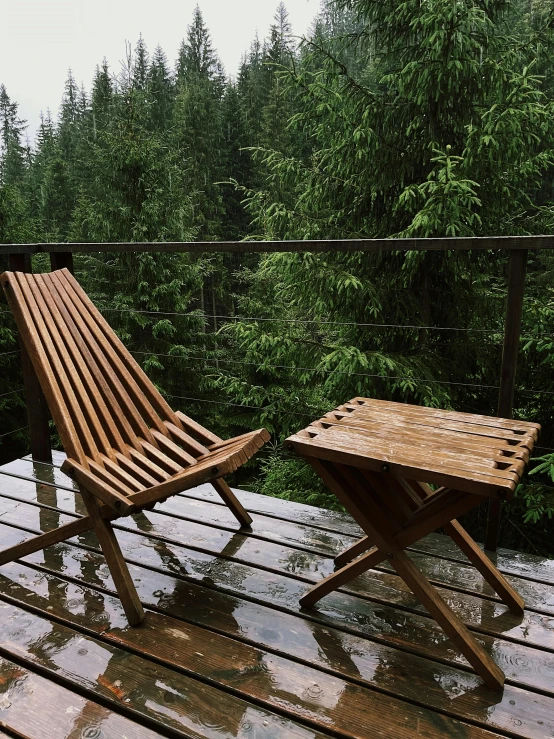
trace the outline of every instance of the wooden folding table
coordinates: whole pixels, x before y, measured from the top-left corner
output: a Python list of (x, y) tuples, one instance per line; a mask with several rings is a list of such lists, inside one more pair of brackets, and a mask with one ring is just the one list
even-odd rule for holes
[(301, 599), (301, 605), (307, 607), (364, 572), (387, 560), (491, 689), (500, 690), (504, 684), (504, 674), (413, 562), (404, 549), (441, 526), (510, 609), (517, 614), (523, 614), (524, 601), (455, 519), (488, 498), (510, 499), (515, 491), (540, 430), (539, 424), (422, 407), (365, 398), (354, 398), (286, 440), (286, 447), (304, 457), (354, 518), (367, 535), (335, 558), (336, 571), (310, 589)]

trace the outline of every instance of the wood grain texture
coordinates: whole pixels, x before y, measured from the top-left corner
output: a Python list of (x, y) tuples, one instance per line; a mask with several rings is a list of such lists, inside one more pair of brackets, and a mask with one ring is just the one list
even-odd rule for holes
[[(506, 670), (509, 680), (502, 695), (491, 702), (491, 693), (479, 688), (478, 680), (468, 672), (460, 671), (441, 648), (441, 638), (429, 618), (419, 619), (368, 601), (354, 600), (347, 594), (332, 594), (328, 607), (307, 619), (294, 608), (295, 600), (305, 587), (305, 580), (294, 580), (290, 572), (309, 572), (306, 550), (271, 550), (278, 545), (280, 524), (291, 526), (291, 521), (268, 519), (267, 532), (274, 530), (276, 541), (267, 540), (267, 561), (279, 562), (284, 577), (258, 569), (257, 560), (265, 545), (256, 535), (256, 520), (252, 534), (234, 534), (228, 528), (214, 528), (153, 511), (138, 518), (134, 532), (119, 530), (118, 535), (125, 557), (138, 563), (130, 565), (141, 599), (171, 616), (249, 643), (335, 677), (370, 686), (414, 705), (423, 703), (437, 714), (437, 728), (448, 714), (510, 736), (550, 737), (552, 708), (546, 696), (518, 687), (514, 681), (545, 687), (552, 684), (547, 661), (538, 665), (539, 649), (522, 651), (518, 644), (483, 639)], [(14, 562), (0, 571), (0, 592), (3, 598), (19, 598), (23, 607), (40, 608), (47, 617), (72, 618), (78, 629), (96, 628), (102, 633), (110, 623), (119, 631), (126, 623), (119, 603), (104, 590), (114, 588), (109, 580), (96, 578), (105, 568), (98, 553), (65, 545), (49, 549), (47, 559), (35, 557), (38, 573)], [(13, 489), (21, 498), (39, 494), (48, 505), (67, 500), (68, 511), (73, 507), (73, 492), (47, 487), (37, 490), (35, 485), (12, 477)], [(23, 520), (55, 524), (56, 510), (36, 507), (37, 517), (5, 508), (0, 520)], [(242, 689), (256, 689), (255, 674), (250, 682), (239, 668), (228, 678)], [(429, 649), (419, 657), (401, 647), (411, 639), (423, 641)], [(197, 545), (201, 537), (208, 556), (186, 548), (187, 541)], [(222, 504), (208, 503), (208, 507), (231, 518)], [(172, 498), (186, 514), (187, 498)], [(0, 528), (0, 535), (5, 541), (8, 530), (18, 530), (5, 525)], [(6, 506), (29, 505), (5, 498)], [(236, 556), (254, 564), (248, 568), (236, 561)], [(89, 584), (90, 590), (76, 584), (74, 577)], [(320, 546), (324, 546), (324, 532), (312, 526), (314, 533), (321, 532)], [(207, 631), (204, 644), (210, 644), (214, 632)], [(324, 560), (313, 560), (311, 567), (320, 568)], [(194, 669), (204, 669), (197, 654)], [(192, 512), (200, 500), (190, 499)], [(194, 650), (205, 654), (197, 641)], [(465, 736), (463, 723), (459, 725), (460, 736)], [(384, 601), (392, 590), (382, 590)], [(58, 571), (58, 578), (44, 570)], [(269, 675), (290, 674), (280, 670)], [(169, 628), (180, 629), (178, 622)], [(366, 713), (370, 721), (374, 711)]]
[(159, 739), (160, 734), (71, 691), (7, 659), (0, 657), (0, 699), (2, 706), (0, 717), (0, 726), (10, 731), (10, 735), (27, 739), (73, 739), (79, 737), (105, 737), (109, 739), (123, 738), (130, 739)]
[[(247, 645), (256, 647), (267, 645), (274, 656), (283, 657), (288, 652), (297, 663), (322, 669), (326, 685), (330, 675), (372, 687), (393, 698), (400, 695), (436, 710), (444, 710), (458, 716), (464, 715), (483, 728), (509, 730), (511, 736), (521, 736), (530, 739), (545, 739), (552, 728), (552, 699), (507, 685), (503, 694), (491, 701), (491, 693), (478, 687), (475, 676), (412, 655), (400, 656), (393, 649), (371, 644), (340, 631), (284, 614), (278, 616), (268, 608), (239, 601), (228, 595), (195, 588), (190, 615), (198, 627), (212, 626), (233, 637), (239, 651), (235, 652), (231, 670), (223, 675), (233, 679), (238, 667), (238, 678), (248, 682), (250, 672), (239, 669), (245, 662), (241, 645), (237, 643), (248, 637)], [(0, 592), (7, 592), (14, 605), (35, 610), (48, 618), (54, 615), (73, 628), (89, 627), (108, 645), (126, 646), (122, 641), (141, 634), (124, 628), (125, 618), (116, 598), (68, 583), (51, 576), (13, 563), (5, 575), (0, 577)], [(212, 653), (204, 646), (211, 638), (211, 632), (194, 631), (201, 637), (192, 644), (187, 624), (180, 619), (172, 619), (158, 622), (168, 626), (171, 632), (162, 637), (162, 643), (172, 637), (173, 650), (169, 654), (161, 650), (170, 667), (179, 657), (186, 666), (183, 649), (194, 649), (193, 657), (195, 669), (204, 669), (201, 658)], [(464, 734), (465, 724), (449, 722), (439, 713), (435, 718), (437, 726)], [(395, 704), (408, 717), (416, 715), (408, 702)], [(269, 674), (284, 674), (274, 666), (287, 664), (277, 659), (269, 668)], [(441, 685), (458, 687), (459, 693), (449, 694)], [(39, 582), (48, 582), (48, 591), (42, 596)], [(310, 691), (313, 700), (323, 696), (317, 690)], [(127, 696), (140, 701), (141, 696), (129, 691)], [(213, 669), (213, 657), (209, 655), (207, 670)], [(149, 648), (154, 651), (154, 640), (148, 639)], [(79, 663), (75, 663), (74, 669), (78, 680)], [(48, 592), (60, 594), (52, 600)], [(371, 721), (372, 713), (366, 712), (367, 720)], [(429, 714), (421, 714), (425, 723)], [(146, 625), (153, 614), (147, 614)], [(287, 682), (278, 681), (285, 688)], [(82, 603), (87, 603), (83, 614)], [(66, 662), (66, 669), (73, 664)]]
[[(119, 542), (127, 559), (140, 567), (134, 569), (137, 587), (142, 600), (154, 606), (165, 602), (170, 593), (184, 593), (183, 584), (177, 585), (173, 581), (165, 587), (162, 572), (170, 572), (175, 576), (202, 582), (209, 571), (209, 581), (216, 587), (236, 593), (242, 597), (260, 599), (266, 604), (298, 614), (298, 599), (306, 587), (305, 579), (297, 579), (289, 574), (291, 557), (284, 561), (280, 572), (269, 572), (226, 559), (224, 555), (233, 554), (237, 533), (226, 544), (220, 544), (212, 554), (195, 551), (170, 541), (148, 540), (153, 532), (152, 525), (142, 525), (139, 535), (122, 530), (118, 531)], [(431, 619), (419, 616), (425, 614), (412, 595), (411, 605), (406, 602), (406, 592), (394, 592), (394, 578), (384, 579), (381, 585), (371, 576), (373, 590), (369, 601), (349, 594), (333, 593), (309, 616), (330, 625), (356, 632), (372, 639), (389, 641), (397, 647), (411, 649), (428, 657), (456, 664), (464, 664), (464, 660), (450, 648)], [(465, 616), (474, 629), (481, 624), (486, 630), (480, 638), (501, 662), (512, 680), (527, 686), (550, 691), (554, 680), (550, 654), (512, 641), (506, 641), (503, 637), (518, 639), (524, 634), (525, 644), (552, 648), (552, 634), (545, 619), (532, 618), (520, 626), (514, 616), (505, 617), (505, 609), (486, 602), (479, 604), (477, 600), (466, 604)], [(91, 554), (76, 548), (65, 562), (65, 572), (81, 579), (83, 575), (81, 568), (84, 562), (91, 576), (101, 566), (102, 560), (92, 567)], [(183, 597), (170, 596), (171, 606), (186, 616), (187, 610), (193, 605)], [(464, 600), (442, 588), (441, 593), (452, 607), (463, 608)], [(156, 569), (151, 587), (143, 565)], [(94, 538), (84, 537), (82, 543), (95, 548)], [(49, 566), (59, 567), (55, 558), (48, 558)], [(46, 515), (41, 513), (40, 524), (47, 521)], [(39, 564), (41, 556), (30, 558)], [(490, 639), (487, 630), (498, 635)], [(153, 600), (151, 588), (158, 591)], [(195, 536), (192, 531), (184, 540)], [(412, 612), (403, 609), (407, 604)]]
[[(61, 467), (78, 484), (131, 624), (141, 623), (143, 612), (110, 524), (111, 519), (129, 514), (140, 507), (148, 506), (197, 484), (213, 481), (219, 494), (242, 527), (248, 525), (251, 519), (228, 486), (220, 478), (247, 462), (270, 437), (265, 430), (259, 430), (224, 442), (185, 415), (181, 417), (173, 411), (79, 285), (69, 270), (65, 268), (53, 273), (32, 275), (24, 272), (6, 272), (0, 278), (25, 346), (47, 400), (68, 457)], [(0, 562), (33, 550), (33, 544), (26, 542), (0, 555)], [(51, 535), (37, 540), (36, 544), (54, 541)]]
[[(52, 453), (49, 426), (49, 413), (46, 400), (35, 372), (25, 345), (18, 334), (18, 341), (25, 394), (25, 400), (29, 432), (29, 437), (31, 452), (34, 459), (46, 462), (52, 462)], [(11, 254), (8, 259), (9, 269), (24, 272), (32, 272), (31, 256), (27, 254)]]
[[(138, 724), (147, 724), (156, 732), (155, 736), (165, 736), (168, 729), (171, 736), (202, 738), (208, 736), (223, 738), (241, 735), (241, 727), (249, 721), (253, 732), (263, 735), (265, 731), (284, 739), (289, 736), (298, 737), (327, 737), (327, 732), (311, 731), (300, 723), (274, 713), (175, 670), (152, 662), (147, 657), (132, 654), (117, 646), (117, 639), (101, 640), (65, 625), (50, 622), (46, 616), (30, 613), (12, 604), (1, 604), (0, 643), (9, 641), (11, 651), (27, 669), (40, 668), (52, 681), (61, 681), (64, 685), (78, 687), (89, 699), (105, 701), (111, 711), (124, 710), (131, 713)], [(63, 660), (52, 659), (51, 654), (62, 652)], [(25, 629), (17, 628), (20, 623), (25, 623)], [(86, 733), (71, 736), (88, 737)]]
[[(524, 601), (454, 519), (483, 500), (484, 496), (511, 497), (524, 471), (526, 462), (540, 431), (538, 424), (453, 412), (357, 397), (340, 406), (286, 440), (285, 446), (303, 456), (359, 525), (365, 535), (356, 545), (350, 545), (335, 562), (343, 567), (311, 587), (300, 599), (300, 606), (310, 607), (337, 588), (344, 587), (355, 577), (385, 561), (393, 568), (462, 653), (490, 689), (498, 691), (504, 686), (504, 674), (483, 646), (471, 633), (405, 551), (406, 547), (442, 526), (514, 613), (524, 616)], [(365, 550), (371, 542), (373, 548), (355, 560), (349, 561)], [(525, 454), (514, 454), (514, 448), (527, 450)], [(426, 483), (440, 486), (436, 491)]]

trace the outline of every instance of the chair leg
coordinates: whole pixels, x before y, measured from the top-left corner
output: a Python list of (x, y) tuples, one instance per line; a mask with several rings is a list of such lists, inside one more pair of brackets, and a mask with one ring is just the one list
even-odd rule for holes
[(396, 571), (452, 641), (491, 690), (501, 690), (503, 686), (505, 677), (503, 672), (494, 662), (491, 657), (444, 601), (437, 591), (420, 571), (404, 551), (397, 550), (390, 553), (389, 561)]
[(119, 545), (110, 522), (102, 518), (96, 500), (92, 494), (81, 487), (81, 493), (91, 519), (103, 553), (130, 626), (134, 626), (139, 624), (144, 620), (145, 614)]
[(252, 523), (252, 519), (251, 517), (238, 500), (224, 479), (220, 478), (211, 481), (212, 486), (220, 496), (231, 511), (242, 527), (249, 527)]
[(328, 594), (349, 582), (386, 559), (386, 555), (376, 548), (372, 548), (371, 550), (359, 558), (348, 564), (341, 569), (329, 575), (311, 588), (300, 598), (299, 602), (302, 607), (309, 607)]
[(452, 539), (512, 612), (517, 615), (523, 615), (525, 603), (523, 599), (508, 582), (482, 550), (477, 545), (457, 521), (454, 520), (444, 526), (444, 530)]
[(51, 546), (85, 532), (93, 528), (92, 520), (87, 516), (71, 522), (53, 530), (33, 537), (25, 541), (13, 546), (0, 551), (0, 566), (34, 553), (47, 547)]
[(334, 561), (335, 567), (342, 567), (344, 566), (372, 547), (371, 541), (368, 536), (364, 536), (363, 538), (353, 544), (335, 557)]

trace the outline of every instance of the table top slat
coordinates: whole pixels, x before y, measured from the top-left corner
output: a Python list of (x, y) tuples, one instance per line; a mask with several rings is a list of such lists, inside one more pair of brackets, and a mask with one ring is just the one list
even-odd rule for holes
[[(511, 444), (500, 439), (494, 439), (490, 437), (482, 437), (471, 434), (449, 430), (427, 427), (425, 436), (428, 441), (438, 441), (447, 448), (463, 450), (490, 455), (495, 459), (504, 461), (512, 459), (521, 459), (527, 463), (530, 453), (528, 447), (518, 444)], [(389, 438), (392, 433), (396, 433), (400, 439), (407, 440), (421, 441), (421, 434), (419, 429), (410, 424), (400, 421), (390, 424), (377, 420), (367, 420), (349, 416), (337, 419), (332, 417), (332, 414), (327, 414), (323, 419), (313, 422), (309, 427), (320, 428), (327, 428), (331, 426), (356, 429), (377, 437)]]
[(541, 427), (529, 422), (456, 412), (373, 399), (355, 398), (330, 412), (287, 440), (288, 444), (304, 457), (310, 457), (383, 472), (387, 471), (398, 477), (447, 486), (461, 491), (490, 496), (506, 495), (510, 498), (522, 476)]
[(387, 401), (371, 398), (364, 398), (356, 397), (344, 405), (350, 406), (380, 409), (407, 415), (419, 414), (428, 418), (437, 417), (473, 424), (481, 424), (495, 428), (508, 429), (529, 433), (537, 438), (541, 428), (540, 424), (516, 419), (509, 419), (470, 413), (433, 408), (391, 401)]
[(345, 416), (368, 420), (375, 419), (395, 425), (396, 423), (401, 422), (420, 428), (420, 432), (424, 433), (427, 428), (433, 428), (458, 432), (488, 438), (523, 444), (531, 448), (536, 440), (535, 436), (529, 432), (516, 433), (510, 429), (506, 429), (474, 423), (462, 422), (458, 420), (426, 416), (422, 414), (414, 414), (413, 416), (398, 414), (392, 411), (386, 412), (361, 407), (350, 412), (344, 410)]
[(485, 453), (474, 453), (470, 450), (465, 450), (443, 444), (438, 447), (434, 439), (431, 444), (426, 438), (406, 438), (399, 436), (382, 437), (374, 435), (371, 430), (335, 426), (330, 429), (324, 430), (314, 427), (307, 427), (308, 434), (317, 434), (314, 439), (322, 438), (336, 442), (344, 448), (351, 448), (362, 454), (387, 454), (413, 458), (417, 454), (424, 461), (428, 455), (432, 455), (445, 464), (449, 464), (455, 467), (474, 469), (487, 473), (491, 472), (497, 476), (512, 479), (519, 479), (525, 468), (525, 464), (523, 460), (506, 457), (489, 452)]

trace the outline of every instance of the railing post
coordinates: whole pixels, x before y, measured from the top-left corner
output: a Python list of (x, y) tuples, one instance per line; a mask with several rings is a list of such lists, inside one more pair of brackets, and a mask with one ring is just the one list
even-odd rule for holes
[(72, 252), (50, 252), (50, 258), (51, 270), (54, 271), (60, 269), (67, 268), (72, 274), (74, 271), (73, 256)]
[[(19, 336), (18, 339), (21, 355), (24, 389), (28, 421), (31, 452), (33, 460), (47, 462), (52, 462), (49, 426), (49, 411), (37, 377), (26, 349)], [(30, 254), (9, 254), (9, 266), (11, 271), (31, 272), (31, 259)]]
[[(513, 403), (519, 348), (528, 250), (524, 249), (510, 251), (508, 279), (508, 288), (500, 386), (498, 408), (498, 417), (511, 418), (513, 411)], [(485, 539), (485, 549), (496, 552), (500, 524), (501, 500), (492, 499), (489, 504), (487, 527)]]

